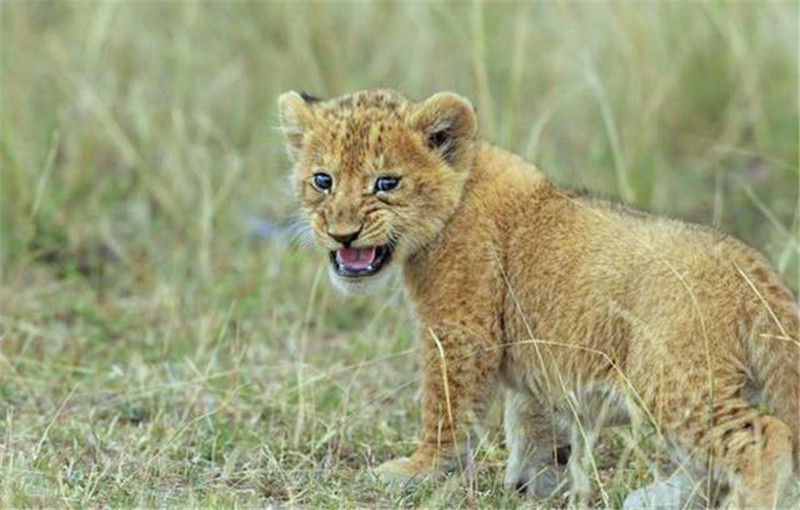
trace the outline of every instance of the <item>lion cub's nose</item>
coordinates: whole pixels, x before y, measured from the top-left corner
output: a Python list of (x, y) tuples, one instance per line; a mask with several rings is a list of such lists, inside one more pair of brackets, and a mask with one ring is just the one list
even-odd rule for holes
[(352, 242), (357, 239), (360, 233), (360, 230), (354, 232), (346, 234), (335, 234), (328, 232), (330, 236), (335, 240), (341, 243), (346, 247), (349, 247)]

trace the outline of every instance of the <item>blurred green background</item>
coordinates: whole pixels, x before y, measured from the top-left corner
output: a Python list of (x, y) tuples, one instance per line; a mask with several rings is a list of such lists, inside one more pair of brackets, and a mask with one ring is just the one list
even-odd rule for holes
[[(275, 109), (276, 95), (292, 88), (327, 97), (363, 88), (391, 87), (416, 100), (443, 89), (469, 96), (478, 109), (481, 136), (522, 155), (563, 185), (584, 187), (644, 209), (717, 226), (766, 252), (795, 292), (798, 287), (798, 5), (792, 2), (600, 3), (326, 3), (88, 2), (2, 2), (0, 102), (2, 311), (0, 359), (0, 506), (110, 504), (151, 506), (235, 504), (368, 505), (522, 504), (515, 496), (498, 495), (503, 455), (496, 437), (485, 446), (485, 470), (469, 491), (428, 487), (391, 496), (368, 474), (370, 465), (411, 450), (417, 426), (413, 342), (401, 291), (394, 285), (377, 298), (340, 299), (326, 284), (322, 256), (288, 242), (283, 227), (294, 212)], [(644, 459), (617, 470), (606, 489), (616, 498), (651, 475)]]

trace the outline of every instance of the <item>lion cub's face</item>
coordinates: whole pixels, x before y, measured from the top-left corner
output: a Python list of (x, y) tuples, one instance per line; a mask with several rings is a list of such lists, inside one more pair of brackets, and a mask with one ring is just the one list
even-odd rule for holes
[(326, 102), (290, 91), (279, 97), (279, 114), (289, 153), (294, 163), (293, 180), (295, 191), (318, 245), (327, 250), (333, 280), (343, 291), (363, 291), (385, 274), (388, 268), (407, 258), (435, 239), (458, 206), (471, 159), (471, 144), (476, 128), (474, 113), (469, 101), (451, 93), (441, 93), (417, 104), (408, 101), (394, 91), (361, 91)]

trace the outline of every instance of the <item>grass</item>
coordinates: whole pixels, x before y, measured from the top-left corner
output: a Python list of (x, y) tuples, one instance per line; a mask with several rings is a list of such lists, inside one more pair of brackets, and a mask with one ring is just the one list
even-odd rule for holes
[[(327, 95), (386, 85), (417, 98), (448, 88), (472, 97), (479, 111), (482, 135), (533, 160), (559, 183), (587, 187), (643, 208), (718, 226), (764, 250), (796, 292), (798, 287), (798, 10), (793, 3), (701, 3), (383, 4), (40, 2), (6, 2), (0, 4), (0, 159), (2, 166), (0, 394), (0, 507), (163, 506), (424, 506), (537, 506), (501, 490), (504, 453), (498, 419), (493, 420), (478, 451), (476, 477), (388, 490), (372, 476), (370, 467), (413, 450), (418, 421), (412, 319), (397, 285), (376, 297), (342, 299), (327, 284), (322, 256), (275, 236), (255, 236), (253, 225), (278, 224), (294, 212), (274, 106), (278, 93), (293, 88)], [(611, 505), (619, 506), (627, 491), (651, 479), (653, 453), (622, 430), (595, 454)]]

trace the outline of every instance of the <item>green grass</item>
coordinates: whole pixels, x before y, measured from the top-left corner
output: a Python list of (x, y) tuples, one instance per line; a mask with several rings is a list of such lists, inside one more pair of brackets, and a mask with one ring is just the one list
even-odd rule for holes
[[(343, 299), (328, 286), (321, 255), (279, 240), (256, 241), (247, 228), (254, 217), (282, 222), (294, 211), (274, 105), (278, 93), (293, 88), (328, 96), (363, 88), (389, 85), (416, 99), (447, 88), (471, 97), (478, 108), (483, 136), (525, 156), (561, 183), (590, 188), (650, 210), (712, 224), (757, 246), (769, 256), (795, 291), (798, 287), (798, 11), (794, 3), (567, 4), (295, 4), (291, 3), (4, 2), (0, 5), (2, 274), (0, 340), (0, 507), (167, 506), (523, 506), (536, 504), (502, 492), (503, 449), (497, 412), (478, 451), (476, 477), (388, 491), (369, 468), (413, 449), (418, 423), (412, 319), (397, 285), (374, 297)], [(603, 484), (612, 504), (619, 505), (626, 491), (650, 479), (650, 455), (624, 431), (610, 434), (609, 450), (598, 451)]]

